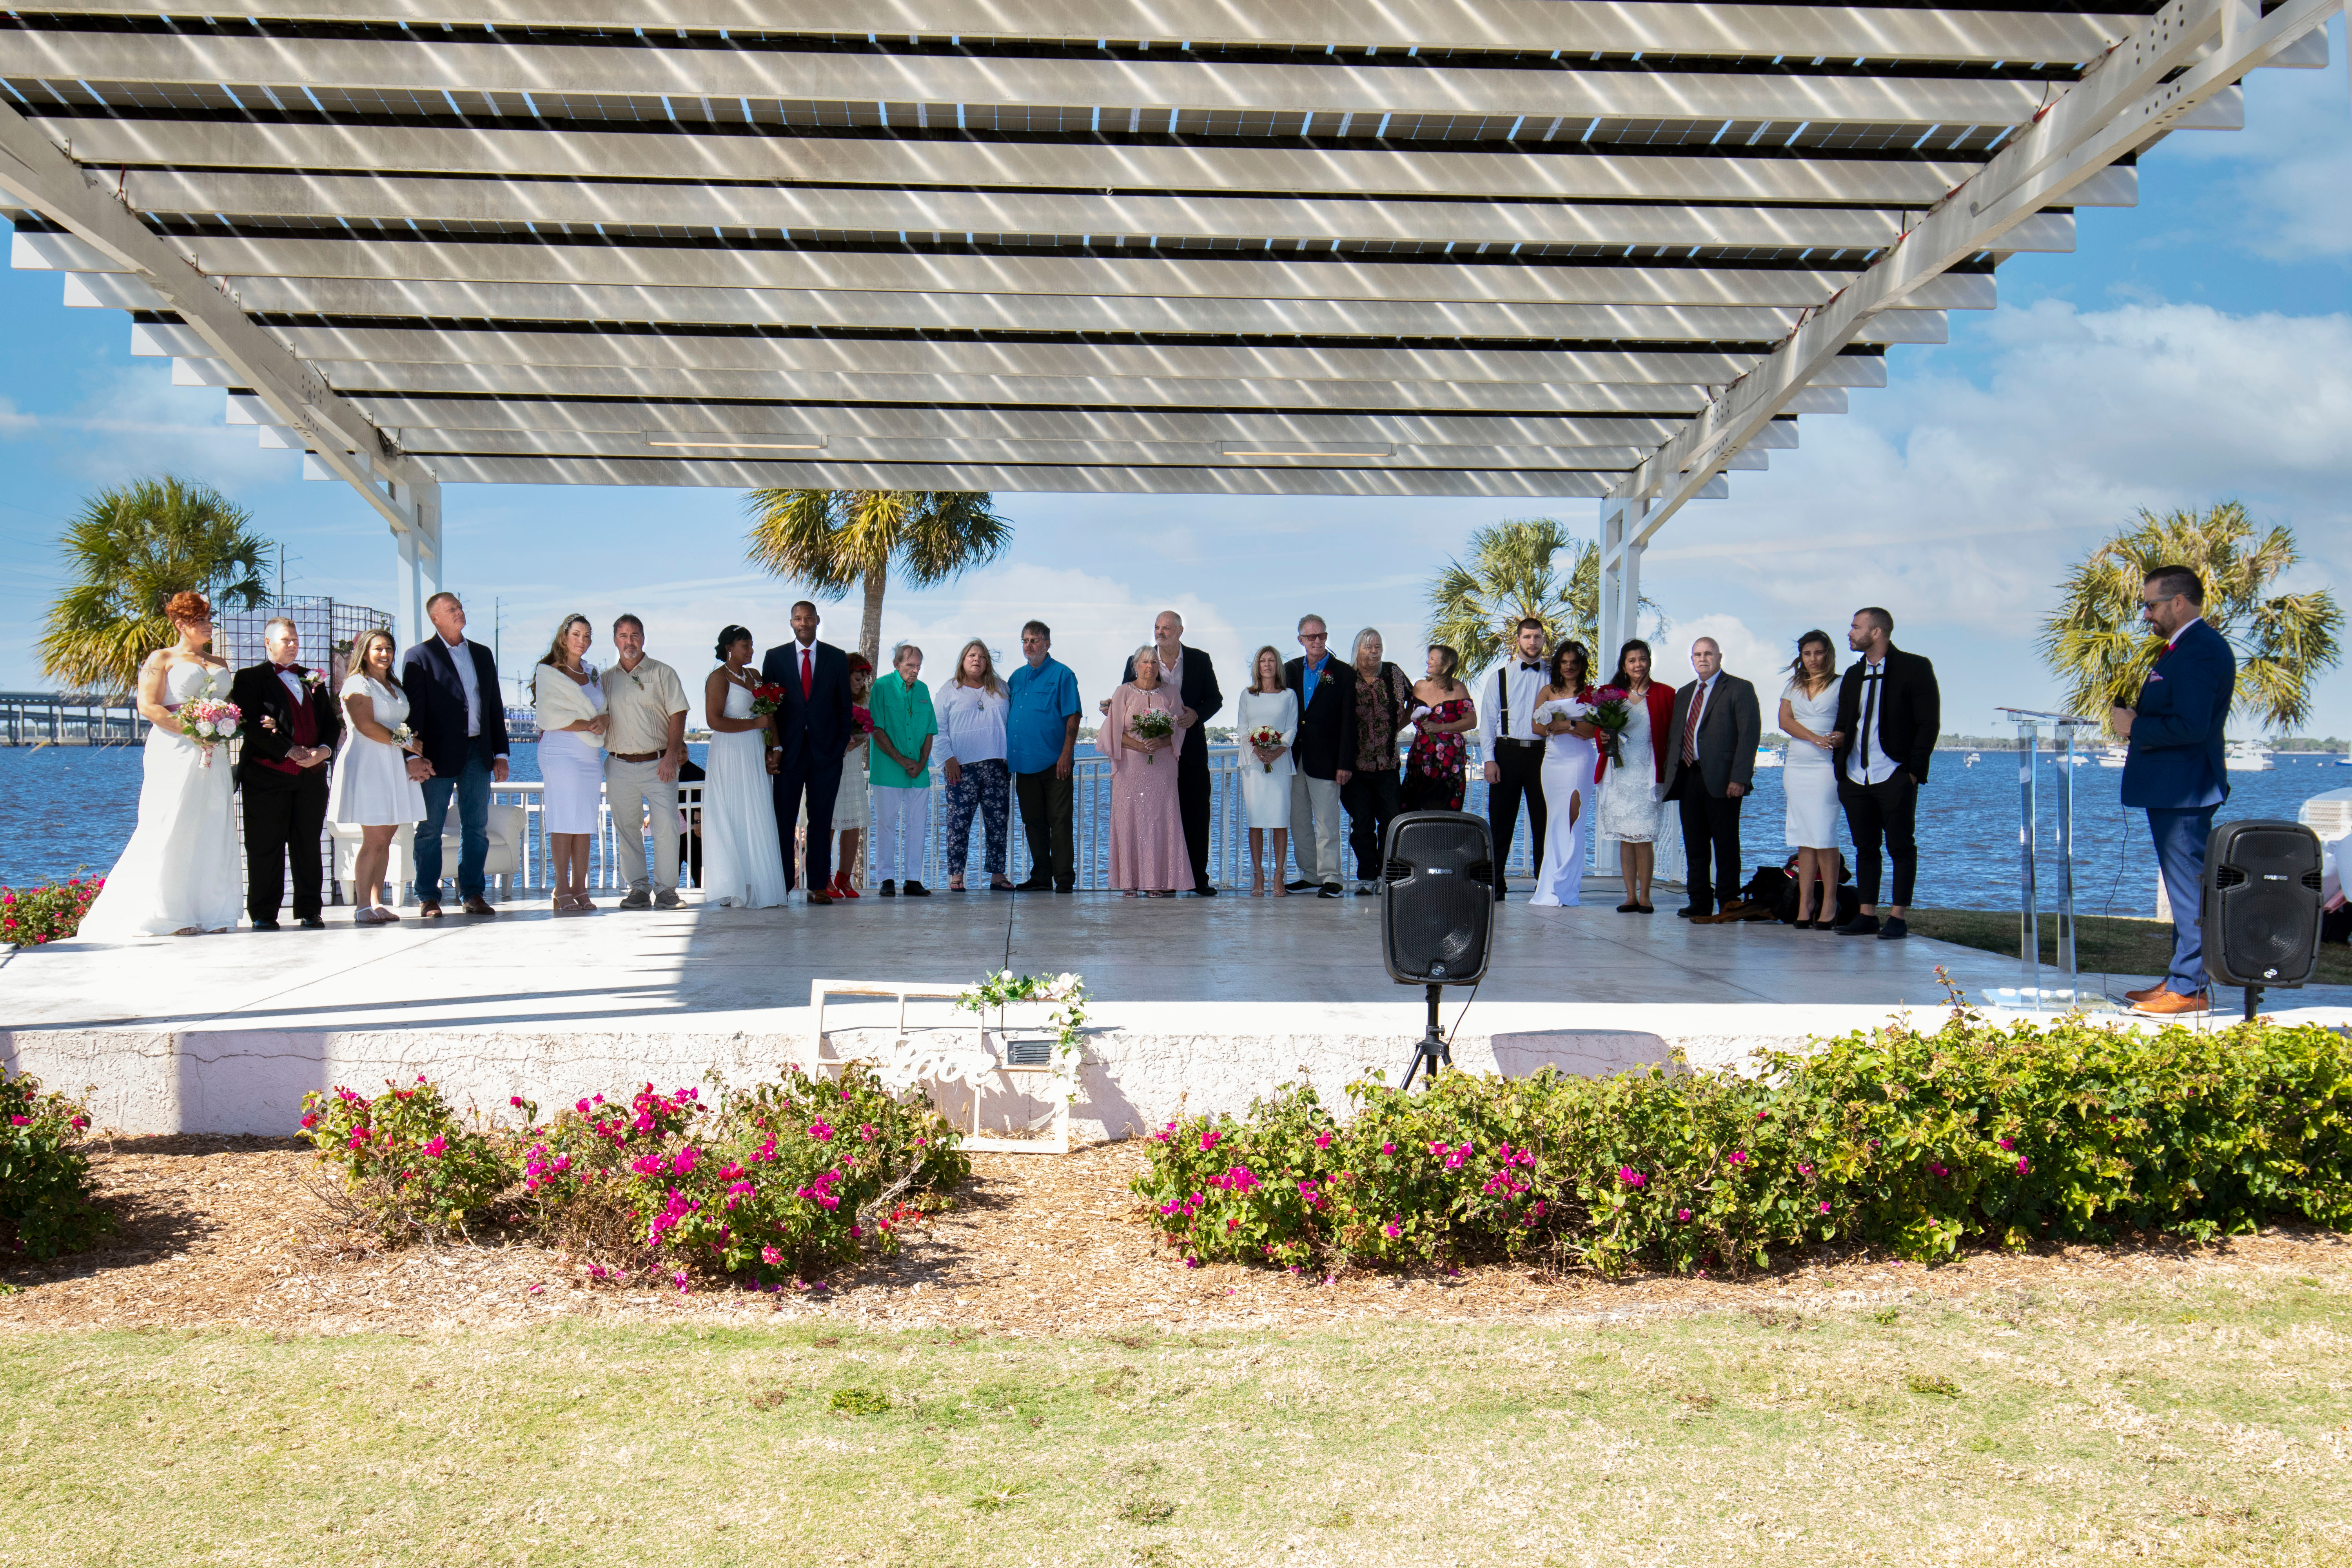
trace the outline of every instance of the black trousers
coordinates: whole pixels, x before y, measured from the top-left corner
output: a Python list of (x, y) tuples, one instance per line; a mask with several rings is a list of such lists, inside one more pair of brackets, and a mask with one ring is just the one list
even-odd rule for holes
[(1205, 736), (1196, 735), (1197, 744), (1189, 742), (1180, 756), (1178, 795), (1181, 819), (1196, 890), (1209, 886), (1208, 866), (1211, 845), (1211, 820), (1213, 786), (1206, 755)]
[(1881, 885), (1881, 841), (1893, 868), (1891, 905), (1908, 909), (1912, 899), (1917, 858), (1915, 833), (1917, 786), (1908, 773), (1899, 771), (1876, 784), (1861, 785), (1841, 773), (1837, 789), (1855, 846), (1856, 882), (1862, 904), (1874, 907), (1878, 902)]
[(1522, 801), (1527, 810), (1530, 827), (1531, 864), (1540, 866), (1548, 823), (1548, 813), (1541, 784), (1542, 743), (1522, 745), (1498, 743), (1495, 752), (1499, 781), (1488, 786), (1488, 816), (1495, 838), (1496, 901), (1501, 901), (1505, 891), (1504, 866), (1507, 863)]
[(1743, 870), (1740, 837), (1740, 812), (1745, 797), (1709, 795), (1698, 769), (1690, 766), (1680, 773), (1674, 789), (1679, 804), (1687, 868), (1686, 881), (1690, 905), (1705, 914), (1737, 902)]
[(1376, 882), (1381, 879), (1385, 839), (1390, 825), (1402, 810), (1402, 776), (1398, 768), (1353, 772), (1348, 784), (1342, 786), (1341, 800), (1349, 819), (1349, 843), (1357, 861), (1357, 880)]
[(242, 811), (248, 886), (247, 913), (254, 921), (278, 921), (286, 893), (289, 868), (291, 873), (293, 912), (295, 919), (318, 918), (321, 911), (322, 875), (320, 844), (330, 793), (325, 768), (311, 768), (294, 777), (248, 763), (242, 771)]
[(1040, 880), (1051, 880), (1055, 887), (1066, 889), (1075, 887), (1074, 815), (1074, 780), (1057, 777), (1054, 768), (1014, 775), (1014, 791), (1031, 860), (1031, 877)]
[(803, 792), (807, 798), (807, 840), (805, 856), (808, 886), (823, 891), (832, 883), (832, 828), (835, 802), (844, 774), (844, 759), (840, 754), (821, 762), (805, 746), (800, 758), (783, 763), (773, 781), (773, 803), (789, 889), (799, 887), (793, 848)]

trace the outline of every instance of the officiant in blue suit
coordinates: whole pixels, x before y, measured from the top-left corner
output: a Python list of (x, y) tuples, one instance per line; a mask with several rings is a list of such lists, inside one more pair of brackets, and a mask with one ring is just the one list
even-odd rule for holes
[(2113, 707), (2110, 725), (2128, 744), (2120, 793), (2123, 805), (2146, 809), (2177, 934), (2172, 963), (2161, 984), (2126, 994), (2137, 1012), (2163, 1017), (2203, 1012), (2210, 1006), (2203, 963), (2200, 900), (2207, 843), (2216, 810), (2230, 793), (2224, 757), (2226, 719), (2233, 702), (2237, 663), (2226, 639), (2201, 618), (2203, 584), (2188, 567), (2167, 565), (2145, 574), (2141, 618), (2167, 641), (2132, 705)]
[(761, 679), (783, 689), (772, 723), (779, 748), (775, 753), (774, 807), (789, 886), (795, 886), (793, 846), (803, 794), (806, 799), (806, 902), (816, 907), (831, 904), (833, 816), (852, 727), (850, 682), (846, 654), (839, 647), (815, 640), (820, 617), (815, 605), (803, 599), (791, 608), (792, 641), (765, 652)]

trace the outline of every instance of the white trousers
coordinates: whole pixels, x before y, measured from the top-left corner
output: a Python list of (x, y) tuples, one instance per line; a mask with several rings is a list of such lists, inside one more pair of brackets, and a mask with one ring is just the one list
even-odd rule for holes
[(1301, 772), (1293, 774), (1291, 788), (1290, 837), (1301, 878), (1318, 885), (1341, 881), (1341, 850), (1344, 827), (1340, 786), (1335, 780), (1313, 779)]
[[(629, 763), (607, 757), (605, 764), (605, 785), (615, 837), (615, 871), (633, 891), (675, 892), (678, 882), (677, 788), (676, 782), (663, 783), (659, 777), (659, 761)], [(654, 824), (654, 870), (649, 889), (645, 847), (645, 819), (649, 807)]]
[(877, 879), (921, 881), (924, 866), (924, 846), (931, 791), (926, 788), (875, 787), (869, 792), (869, 802), (875, 872)]

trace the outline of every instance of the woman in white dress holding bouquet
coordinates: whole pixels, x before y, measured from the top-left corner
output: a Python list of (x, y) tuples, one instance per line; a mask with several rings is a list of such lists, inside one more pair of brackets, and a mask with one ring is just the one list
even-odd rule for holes
[(163, 608), (178, 635), (174, 645), (150, 655), (138, 672), (137, 707), (152, 726), (146, 737), (137, 823), (132, 837), (78, 926), (79, 939), (117, 942), (142, 935), (193, 935), (230, 931), (238, 921), (244, 898), (230, 765), (223, 743), (236, 730), (238, 712), (225, 700), (229, 683), (228, 665), (207, 651), (213, 634), (211, 608), (202, 595), (185, 591), (173, 595)]
[(1799, 903), (1794, 925), (1797, 930), (1831, 930), (1837, 915), (1837, 889), (1844, 873), (1836, 826), (1841, 811), (1832, 754), (1842, 737), (1834, 730), (1839, 695), (1834, 647), (1825, 631), (1803, 633), (1779, 707), (1779, 728), (1791, 738), (1783, 772), (1786, 808), (1785, 841), (1798, 856)]
[(1283, 659), (1271, 645), (1262, 647), (1253, 658), (1251, 681), (1236, 704), (1237, 732), (1248, 754), (1242, 766), (1242, 801), (1253, 866), (1252, 897), (1268, 895), (1261, 847), (1265, 836), (1272, 836), (1274, 876), (1270, 897), (1287, 897), (1282, 879), (1290, 823), (1291, 781), (1295, 767), (1291, 749), (1297, 736), (1297, 696), (1284, 684)]
[(707, 751), (700, 822), (703, 848), (702, 887), (706, 905), (761, 909), (784, 905), (788, 889), (767, 763), (772, 708), (760, 712), (754, 638), (748, 627), (730, 625), (719, 633), (716, 651), (722, 663), (705, 679), (704, 713), (712, 736)]
[(1597, 727), (1589, 720), (1592, 708), (1589, 656), (1580, 643), (1568, 639), (1552, 655), (1549, 683), (1537, 694), (1533, 729), (1547, 740), (1540, 776), (1549, 816), (1541, 864), (1529, 904), (1543, 907), (1572, 907), (1580, 905), (1590, 806), (1598, 778)]
[(397, 922), (397, 914), (375, 902), (385, 879), (392, 842), (402, 826), (416, 826), (425, 816), (420, 780), (432, 771), (421, 756), (421, 743), (404, 732), (411, 706), (394, 669), (397, 653), (392, 632), (380, 627), (362, 634), (355, 640), (340, 694), (347, 721), (346, 738), (336, 761), (329, 793), (328, 821), (362, 830), (353, 867), (354, 924), (373, 926)]

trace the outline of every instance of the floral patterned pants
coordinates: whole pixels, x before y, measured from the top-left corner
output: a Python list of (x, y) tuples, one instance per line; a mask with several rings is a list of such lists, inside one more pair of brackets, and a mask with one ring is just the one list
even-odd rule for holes
[(945, 788), (945, 829), (940, 859), (950, 876), (963, 876), (969, 858), (971, 831), (976, 808), (984, 827), (984, 871), (991, 877), (1006, 873), (1011, 774), (1008, 764), (1003, 758), (961, 764), (959, 782)]

